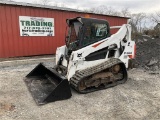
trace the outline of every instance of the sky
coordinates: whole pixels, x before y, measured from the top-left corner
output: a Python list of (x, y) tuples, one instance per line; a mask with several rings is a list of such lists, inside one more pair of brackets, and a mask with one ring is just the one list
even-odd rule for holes
[[(57, 3), (58, 5), (62, 4), (68, 7), (73, 8), (77, 8), (82, 10), (85, 9), (93, 8), (103, 5), (111, 7), (118, 10), (125, 8), (127, 8), (133, 13), (140, 13), (138, 12), (150, 13), (150, 14), (160, 11), (160, 0), (49, 0), (51, 4), (55, 5), (53, 4)], [(14, 0), (12, 1), (22, 2), (26, 2), (26, 0)], [(37, 0), (27, 0), (27, 2), (32, 3)]]

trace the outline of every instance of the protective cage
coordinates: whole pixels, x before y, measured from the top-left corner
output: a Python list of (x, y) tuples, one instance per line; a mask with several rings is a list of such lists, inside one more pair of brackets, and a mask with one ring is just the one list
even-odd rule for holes
[(57, 72), (53, 69), (51, 68), (47, 68), (41, 63), (35, 67), (24, 79), (25, 82), (28, 88), (36, 103), (39, 105), (45, 104), (49, 102), (53, 102), (54, 101), (67, 99), (71, 97), (72, 96), (68, 80), (63, 76), (62, 76)]

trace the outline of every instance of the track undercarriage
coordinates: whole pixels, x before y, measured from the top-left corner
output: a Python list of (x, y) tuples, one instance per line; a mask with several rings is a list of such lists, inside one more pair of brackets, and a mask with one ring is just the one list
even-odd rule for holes
[(124, 83), (127, 79), (127, 72), (124, 63), (123, 63), (118, 59), (114, 58), (110, 58), (110, 59), (102, 63), (92, 67), (88, 68), (84, 70), (78, 71), (73, 76), (70, 81), (71, 86), (79, 92), (82, 93), (87, 93), (102, 89), (104, 89), (115, 86), (119, 84), (120, 84)]

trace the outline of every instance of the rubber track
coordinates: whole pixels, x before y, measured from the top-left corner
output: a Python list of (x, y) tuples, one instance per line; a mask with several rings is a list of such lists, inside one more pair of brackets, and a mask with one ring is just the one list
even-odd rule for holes
[[(104, 89), (115, 86), (119, 84), (120, 84), (124, 83), (127, 79), (127, 73), (124, 63), (120, 60), (116, 58), (111, 58), (107, 60), (102, 63), (86, 69), (79, 71), (76, 72), (73, 76), (70, 81), (71, 86), (76, 90), (81, 93), (87, 93), (99, 90)], [(109, 68), (117, 64), (122, 64), (123, 68), (122, 67), (124, 79), (116, 82), (114, 82), (111, 84), (109, 84), (104, 87), (105, 86), (96, 88), (94, 86), (94, 88), (81, 91), (78, 90), (78, 86), (81, 80), (85, 79), (84, 78), (99, 72)]]

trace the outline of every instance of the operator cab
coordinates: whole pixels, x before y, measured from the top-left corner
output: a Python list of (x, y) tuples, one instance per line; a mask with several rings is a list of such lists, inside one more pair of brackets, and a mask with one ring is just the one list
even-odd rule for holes
[(66, 36), (66, 40), (65, 38), (67, 49), (68, 47), (68, 51), (71, 52), (79, 49), (94, 43), (104, 39), (110, 36), (110, 30), (108, 22), (106, 20), (102, 20), (90, 18), (88, 18), (76, 17), (78, 18), (68, 19), (66, 21), (68, 25), (68, 34)]

